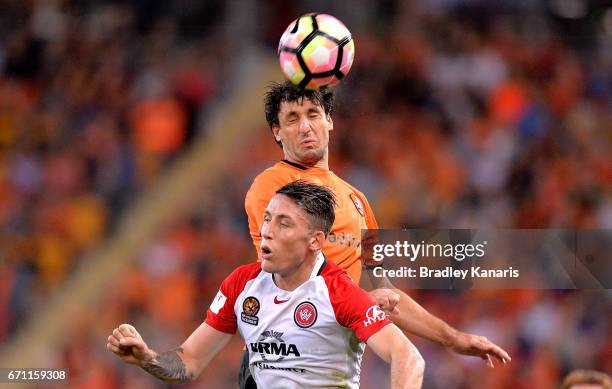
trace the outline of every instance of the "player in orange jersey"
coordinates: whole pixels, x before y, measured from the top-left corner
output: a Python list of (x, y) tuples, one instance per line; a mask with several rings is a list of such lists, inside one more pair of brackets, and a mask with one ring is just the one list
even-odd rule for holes
[[(325, 89), (318, 91), (304, 90), (287, 81), (270, 87), (265, 100), (266, 118), (276, 142), (280, 145), (283, 151), (283, 159), (257, 176), (246, 196), (245, 203), (251, 237), (260, 257), (261, 228), (264, 210), (277, 189), (290, 182), (300, 179), (327, 186), (333, 190), (337, 197), (336, 220), (323, 248), (323, 253), (332, 261), (346, 270), (355, 282), (359, 282), (362, 270), (360, 242), (362, 229), (378, 229), (377, 222), (365, 196), (359, 191), (333, 173), (329, 168), (329, 135), (333, 128), (332, 114), (334, 97), (332, 92)], [(478, 356), (485, 360), (488, 366), (493, 367), (492, 356), (505, 363), (511, 359), (505, 351), (484, 337), (458, 331), (428, 312), (405, 293), (392, 287), (389, 282), (370, 275), (371, 280), (378, 289), (370, 292), (377, 302), (386, 310), (396, 314), (391, 316), (393, 322), (405, 332), (436, 342), (461, 354)], [(246, 377), (241, 377), (242, 386)]]
[(360, 247), (361, 229), (378, 229), (377, 222), (365, 196), (359, 191), (337, 176), (324, 166), (316, 166), (307, 167), (288, 159), (284, 159), (267, 169), (256, 178), (247, 194), (245, 202), (251, 236), (260, 258), (261, 254), (259, 247), (261, 240), (260, 228), (263, 220), (263, 210), (267, 204), (263, 204), (267, 198), (271, 198), (277, 189), (289, 182), (301, 179), (331, 188), (338, 198), (336, 222), (333, 230), (327, 238), (324, 248), (325, 255), (348, 272), (353, 280), (359, 282), (362, 270)]

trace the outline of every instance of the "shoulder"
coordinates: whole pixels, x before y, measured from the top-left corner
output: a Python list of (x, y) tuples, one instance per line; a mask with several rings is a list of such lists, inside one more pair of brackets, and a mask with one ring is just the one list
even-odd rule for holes
[(283, 183), (294, 175), (294, 169), (290, 166), (281, 161), (269, 167), (254, 178), (253, 184), (262, 184), (266, 183), (271, 182)]
[(255, 279), (262, 271), (260, 263), (256, 262), (253, 262), (248, 264), (242, 265), (237, 268), (225, 279), (223, 283), (226, 289), (238, 294), (245, 286), (249, 281)]
[(363, 192), (362, 192), (357, 188), (336, 174), (332, 172), (331, 172), (337, 184), (340, 185), (344, 186), (348, 191), (352, 192), (364, 201), (367, 200), (366, 197)]
[(208, 310), (205, 322), (217, 330), (226, 333), (235, 334), (237, 326), (237, 320), (234, 310), (235, 303), (243, 291), (250, 280), (256, 279), (261, 272), (261, 268), (259, 263), (250, 263), (250, 264), (239, 266), (222, 282), (218, 292)]
[(344, 269), (332, 262), (328, 260), (324, 268), (320, 273), (329, 289), (330, 298), (341, 296), (343, 292), (355, 290), (361, 290), (359, 287)]
[(266, 169), (255, 177), (247, 193), (247, 196), (259, 197), (263, 194), (268, 194), (273, 193), (278, 189), (289, 182), (291, 182), (293, 177), (292, 170), (286, 166), (281, 162), (279, 162)]
[(352, 190), (354, 194), (362, 200), (362, 201), (367, 202), (367, 198), (364, 193), (359, 190), (359, 189), (348, 183), (347, 182), (347, 186)]
[(345, 181), (336, 175), (337, 180), (341, 181), (348, 189), (351, 192), (350, 197), (352, 201), (362, 215), (362, 216), (366, 216), (373, 217), (373, 211), (372, 211), (368, 200), (365, 194), (358, 189), (356, 187)]
[(368, 338), (390, 322), (390, 321), (377, 305), (371, 296), (357, 285), (351, 279), (345, 271), (332, 264), (334, 266), (327, 266), (321, 274), (325, 280), (328, 288), (330, 301), (338, 324), (352, 330), (360, 341), (366, 342)]

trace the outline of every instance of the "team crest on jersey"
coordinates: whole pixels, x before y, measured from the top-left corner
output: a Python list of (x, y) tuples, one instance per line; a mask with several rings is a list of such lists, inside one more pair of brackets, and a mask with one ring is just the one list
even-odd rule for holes
[(312, 326), (316, 322), (317, 316), (317, 312), (316, 308), (312, 303), (308, 302), (301, 302), (296, 308), (294, 312), (294, 320), (296, 324), (301, 328), (308, 328)]
[(260, 303), (257, 298), (252, 296), (248, 296), (243, 302), (243, 311), (241, 314), (241, 320), (248, 324), (254, 325), (258, 325), (258, 319), (257, 315), (260, 309)]
[(363, 205), (360, 199), (353, 193), (352, 194), (351, 192), (350, 197), (354, 204), (357, 210), (363, 218), (364, 216), (365, 218), (365, 210)]

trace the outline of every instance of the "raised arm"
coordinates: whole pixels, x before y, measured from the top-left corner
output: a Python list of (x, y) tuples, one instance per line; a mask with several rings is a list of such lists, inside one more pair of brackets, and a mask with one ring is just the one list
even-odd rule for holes
[(389, 324), (370, 337), (367, 341), (367, 345), (382, 359), (391, 364), (391, 389), (410, 389), (421, 388), (424, 374), (425, 363), (422, 357), (416, 348), (395, 325)]
[(182, 383), (191, 381), (198, 377), (202, 371), (219, 351), (224, 347), (231, 338), (231, 334), (218, 331), (204, 322), (195, 330), (181, 346), (165, 352), (159, 353), (149, 348), (135, 328), (128, 324), (123, 324), (116, 328), (108, 338), (107, 348), (126, 362), (139, 366), (144, 370), (159, 379), (167, 382)]
[(493, 367), (492, 356), (505, 364), (511, 360), (508, 353), (485, 337), (462, 332), (452, 327), (442, 320), (430, 313), (404, 292), (393, 287), (386, 278), (375, 277), (370, 270), (366, 270), (375, 288), (370, 294), (384, 310), (396, 313), (389, 317), (402, 331), (436, 342), (460, 354), (476, 356), (484, 360), (489, 367)]

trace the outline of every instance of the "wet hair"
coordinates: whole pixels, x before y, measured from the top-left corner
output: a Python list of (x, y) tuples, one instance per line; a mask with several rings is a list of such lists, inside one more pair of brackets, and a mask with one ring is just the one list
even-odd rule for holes
[(325, 236), (328, 235), (334, 222), (335, 218), (334, 208), (336, 204), (336, 200), (334, 194), (329, 188), (307, 182), (303, 180), (299, 180), (286, 184), (275, 192), (278, 194), (283, 194), (291, 199), (308, 215), (311, 220), (313, 228), (324, 232)]
[[(266, 120), (270, 128), (279, 127), (280, 125), (278, 116), (282, 102), (296, 102), (300, 103), (307, 99), (314, 104), (322, 107), (326, 115), (331, 115), (333, 111), (334, 101), (334, 95), (332, 91), (324, 87), (317, 90), (310, 90), (304, 89), (288, 81), (281, 83), (273, 83), (269, 86), (265, 96), (265, 110)], [(282, 145), (278, 141), (277, 144)]]

